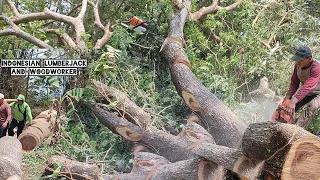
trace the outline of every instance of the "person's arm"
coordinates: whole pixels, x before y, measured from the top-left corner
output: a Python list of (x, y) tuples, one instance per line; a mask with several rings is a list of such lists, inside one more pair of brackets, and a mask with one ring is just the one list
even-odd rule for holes
[(26, 109), (27, 114), (26, 114), (29, 126), (30, 125), (32, 125), (32, 117), (31, 108), (28, 106)]
[(13, 107), (16, 102), (13, 102), (8, 105), (11, 107)]
[(11, 107), (8, 105), (7, 109), (6, 107), (7, 113), (7, 118), (5, 123), (7, 123), (8, 124), (12, 117)]
[(290, 87), (287, 92), (285, 99), (285, 100), (291, 98), (295, 93), (299, 87), (300, 83), (300, 81), (297, 75), (297, 65), (295, 65), (294, 70), (292, 74), (291, 80)]
[(319, 65), (312, 67), (310, 70), (310, 75), (308, 79), (305, 82), (301, 88), (294, 97), (297, 98), (298, 102), (305, 98), (310, 92), (314, 90), (319, 82), (320, 78), (320, 65)]
[(316, 66), (311, 67), (310, 71), (310, 75), (303, 85), (297, 93), (297, 94), (293, 96), (290, 102), (287, 106), (287, 111), (289, 114), (293, 114), (295, 110), (296, 103), (297, 103), (306, 97), (311, 91), (315, 89), (315, 88), (319, 82), (320, 78), (320, 65), (318, 64), (314, 65)]

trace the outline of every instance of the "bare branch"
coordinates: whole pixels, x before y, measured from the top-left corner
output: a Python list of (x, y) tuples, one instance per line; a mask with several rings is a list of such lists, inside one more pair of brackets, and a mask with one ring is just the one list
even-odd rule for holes
[(190, 20), (195, 21), (208, 14), (210, 14), (217, 10), (224, 9), (227, 11), (229, 11), (237, 7), (241, 2), (241, 0), (239, 0), (233, 4), (226, 7), (224, 7), (218, 6), (218, 1), (216, 0), (212, 0), (212, 4), (211, 5), (207, 7), (203, 7), (199, 10), (195, 12), (191, 13), (190, 12), (189, 18)]
[(104, 36), (98, 40), (97, 41), (94, 47), (94, 49), (99, 49), (105, 45), (107, 43), (111, 36), (113, 32), (112, 33), (113, 27), (114, 26), (110, 26), (110, 22), (108, 22), (108, 24), (104, 29)]
[(37, 20), (43, 20), (52, 19), (70, 24), (71, 25), (73, 25), (74, 21), (74, 18), (69, 16), (64, 15), (57, 13), (54, 12), (46, 8), (45, 8), (44, 12), (37, 13), (33, 13), (16, 16), (10, 19), (16, 24), (20, 24), (20, 23), (32, 21)]
[(92, 1), (88, 1), (88, 4), (92, 6), (93, 8), (95, 20), (95, 25), (101, 29), (104, 30), (104, 28), (105, 28), (101, 22), (98, 9), (98, 3), (94, 4)]
[(82, 7), (80, 12), (78, 16), (76, 17), (79, 19), (83, 20), (86, 10), (87, 6), (87, 0), (83, 0), (82, 3)]
[(63, 39), (68, 45), (71, 49), (76, 49), (77, 47), (77, 46), (73, 40), (68, 34), (64, 32), (61, 34), (58, 29), (45, 29), (45, 31), (49, 33), (53, 33), (59, 36), (60, 37), (64, 38)]
[(22, 30), (16, 25), (7, 17), (3, 15), (0, 15), (0, 19), (4, 20), (9, 26), (10, 24), (10, 28), (6, 30), (0, 31), (2, 36), (7, 35), (14, 35), (18, 37), (22, 38), (27, 41), (28, 41), (33, 44), (41, 48), (52, 48), (52, 47), (43, 41), (27, 33)]
[(82, 6), (82, 3), (80, 3), (76, 5), (67, 15), (69, 16), (80, 7)]
[(17, 9), (13, 2), (11, 0), (7, 0), (7, 2), (9, 6), (9, 7), (12, 11), (15, 16), (19, 16), (20, 14)]
[(226, 7), (224, 7), (218, 6), (218, 10), (223, 9), (227, 10), (225, 11), (230, 11), (234, 9), (239, 5), (241, 4), (241, 0), (238, 0), (238, 1)]
[(112, 34), (113, 26), (110, 25), (110, 22), (108, 22), (107, 26), (104, 26), (101, 22), (99, 14), (98, 5), (98, 0), (97, 1), (95, 5), (92, 1), (88, 1), (88, 4), (93, 7), (94, 14), (95, 20), (95, 25), (104, 31), (104, 33), (103, 37), (98, 40), (97, 41), (94, 47), (94, 49), (100, 49), (102, 47), (107, 43), (110, 38)]
[(0, 32), (0, 36), (6, 36), (11, 35), (15, 35), (14, 29), (13, 31), (10, 27), (10, 29), (1, 30)]

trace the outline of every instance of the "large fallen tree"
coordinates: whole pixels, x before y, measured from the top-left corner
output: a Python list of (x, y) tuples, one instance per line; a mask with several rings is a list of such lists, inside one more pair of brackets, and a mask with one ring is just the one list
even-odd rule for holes
[[(298, 140), (302, 138), (310, 138), (312, 140), (305, 139), (305, 143), (311, 143), (315, 147), (320, 146), (320, 141), (315, 142), (312, 138), (316, 138), (315, 136), (298, 126), (273, 122), (267, 122), (252, 124), (248, 127), (244, 134), (241, 144), (241, 148), (231, 148), (214, 144), (212, 138), (208, 132), (200, 126), (194, 123), (187, 124), (178, 136), (174, 136), (165, 132), (152, 128), (146, 130), (108, 112), (97, 106), (89, 106), (97, 118), (105, 125), (114, 132), (122, 136), (129, 141), (139, 142), (150, 148), (151, 152), (165, 157), (170, 162), (176, 165), (181, 163), (185, 165), (189, 161), (195, 163), (196, 158), (202, 158), (214, 165), (220, 165), (236, 173), (241, 177), (247, 179), (255, 179), (261, 174), (267, 174), (274, 179), (280, 178), (284, 168), (284, 164), (289, 164), (286, 157), (293, 156), (296, 151), (290, 152), (291, 146)], [(313, 161), (299, 162), (303, 167), (308, 166), (314, 166)], [(317, 153), (317, 149), (308, 149), (309, 152), (314, 152), (312, 156), (316, 157)], [(210, 174), (198, 174), (198, 177), (206, 177)], [(195, 166), (189, 166), (189, 171), (194, 170)], [(143, 173), (140, 176), (148, 177), (148, 173)], [(295, 164), (295, 169), (299, 169), (301, 165)], [(123, 178), (130, 177), (129, 175), (119, 175)], [(309, 156), (300, 153), (300, 157), (304, 156), (305, 158)], [(173, 174), (181, 172), (177, 169)], [(299, 175), (299, 177), (310, 177), (309, 176)], [(197, 163), (198, 170), (201, 166)], [(203, 173), (208, 171), (199, 171)]]
[[(158, 179), (158, 177), (168, 177), (186, 179), (209, 179), (212, 173), (220, 172), (224, 172), (224, 169), (234, 172), (243, 179), (255, 179), (261, 175), (273, 179), (279, 179), (286, 174), (284, 169), (289, 169), (283, 165), (292, 167), (286, 157), (295, 156), (290, 154), (297, 152), (290, 149), (298, 139), (305, 138), (315, 138), (315, 136), (295, 125), (284, 124), (269, 122), (253, 124), (248, 127), (233, 114), (219, 99), (200, 83), (190, 69), (190, 63), (183, 49), (184, 43), (183, 28), (191, 9), (191, 1), (181, 1), (172, 19), (168, 35), (161, 48), (164, 59), (168, 61), (172, 79), (178, 93), (190, 109), (194, 112), (197, 117), (197, 122), (204, 128), (200, 128), (193, 124), (188, 125), (176, 136), (171, 135), (163, 131), (150, 127), (147, 129), (140, 127), (122, 118), (120, 118), (96, 105), (89, 105), (94, 115), (98, 118), (100, 122), (108, 127), (112, 131), (122, 136), (127, 140), (141, 143), (148, 148), (150, 152), (161, 156), (170, 162), (167, 164), (163, 164), (154, 169), (154, 163), (146, 162), (143, 165), (148, 166), (147, 171), (145, 169), (137, 171), (133, 169), (131, 173), (112, 176), (105, 176), (105, 179), (129, 179), (134, 176), (138, 179)], [(217, 173), (222, 175), (219, 177), (214, 175), (215, 179), (225, 179), (225, 173)], [(179, 174), (186, 171), (190, 173), (188, 178)], [(302, 163), (304, 168), (306, 165), (315, 166), (310, 162)], [(170, 166), (170, 172), (166, 171), (161, 167)], [(317, 174), (313, 174), (311, 178), (318, 178)], [(210, 164), (210, 170), (203, 167)], [(310, 175), (301, 175), (298, 177), (310, 177)], [(300, 168), (297, 164), (294, 169)], [(143, 118), (138, 121), (144, 122)]]
[[(219, 99), (200, 83), (190, 69), (190, 63), (184, 49), (183, 27), (188, 17), (195, 20), (202, 16), (223, 7), (218, 6), (219, 1), (212, 1), (212, 5), (202, 9), (197, 13), (191, 13), (191, 0), (178, 1), (173, 0), (176, 11), (171, 21), (168, 35), (161, 48), (161, 52), (164, 58), (168, 63), (172, 79), (178, 93), (183, 99), (186, 105), (193, 111), (199, 124), (191, 123), (187, 124), (180, 133), (176, 136), (155, 128), (147, 126), (141, 126), (141, 121), (145, 124), (150, 120), (149, 116), (140, 116), (142, 111), (135, 109), (139, 108), (131, 102), (127, 104), (127, 97), (117, 98), (121, 117), (115, 115), (97, 104), (92, 104), (81, 101), (90, 109), (97, 119), (114, 133), (121, 135), (126, 140), (140, 143), (148, 153), (135, 151), (134, 164), (131, 173), (104, 176), (104, 179), (199, 179), (226, 179), (226, 170), (236, 173), (242, 179), (250, 179), (254, 180), (262, 174), (269, 179), (282, 179), (286, 178), (297, 179), (316, 179), (320, 176), (318, 172), (308, 173), (308, 167), (315, 167), (319, 165), (318, 156), (319, 142), (314, 135), (295, 125), (267, 122), (252, 124), (248, 127), (233, 114)], [(120, 91), (112, 89), (103, 89), (101, 83), (95, 83), (97, 91), (110, 102), (109, 95), (118, 96)], [(240, 4), (238, 2), (225, 9), (229, 10)], [(129, 111), (123, 111), (127, 105)], [(296, 169), (300, 174), (295, 173)]]

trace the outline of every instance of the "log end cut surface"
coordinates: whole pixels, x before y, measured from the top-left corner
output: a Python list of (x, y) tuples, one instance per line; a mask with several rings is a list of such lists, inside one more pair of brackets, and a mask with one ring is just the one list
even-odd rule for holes
[(286, 158), (286, 159), (282, 173), (282, 179), (290, 180), (301, 179), (315, 180), (319, 180), (320, 176), (319, 165), (320, 167), (320, 139), (316, 137), (306, 137), (300, 139), (293, 144)]
[(36, 148), (39, 144), (39, 140), (38, 139), (35, 135), (31, 134), (21, 134), (19, 137), (19, 139), (22, 145), (22, 149), (27, 152), (31, 151)]

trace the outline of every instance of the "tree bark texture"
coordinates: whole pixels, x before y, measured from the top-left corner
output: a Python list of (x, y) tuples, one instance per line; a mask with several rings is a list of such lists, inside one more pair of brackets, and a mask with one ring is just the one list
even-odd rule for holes
[(21, 144), (17, 138), (9, 136), (5, 136), (0, 139), (0, 175), (1, 179), (6, 179), (10, 177), (11, 176), (21, 176), (22, 174), (21, 168), (22, 160), (22, 148)]
[(78, 180), (100, 180), (101, 174), (100, 175), (100, 170), (98, 166), (72, 160), (66, 158), (61, 156), (53, 156), (47, 162), (48, 166), (45, 168), (44, 175), (49, 175), (59, 166), (63, 167), (60, 170), (60, 176), (58, 177), (65, 177), (72, 178)]

